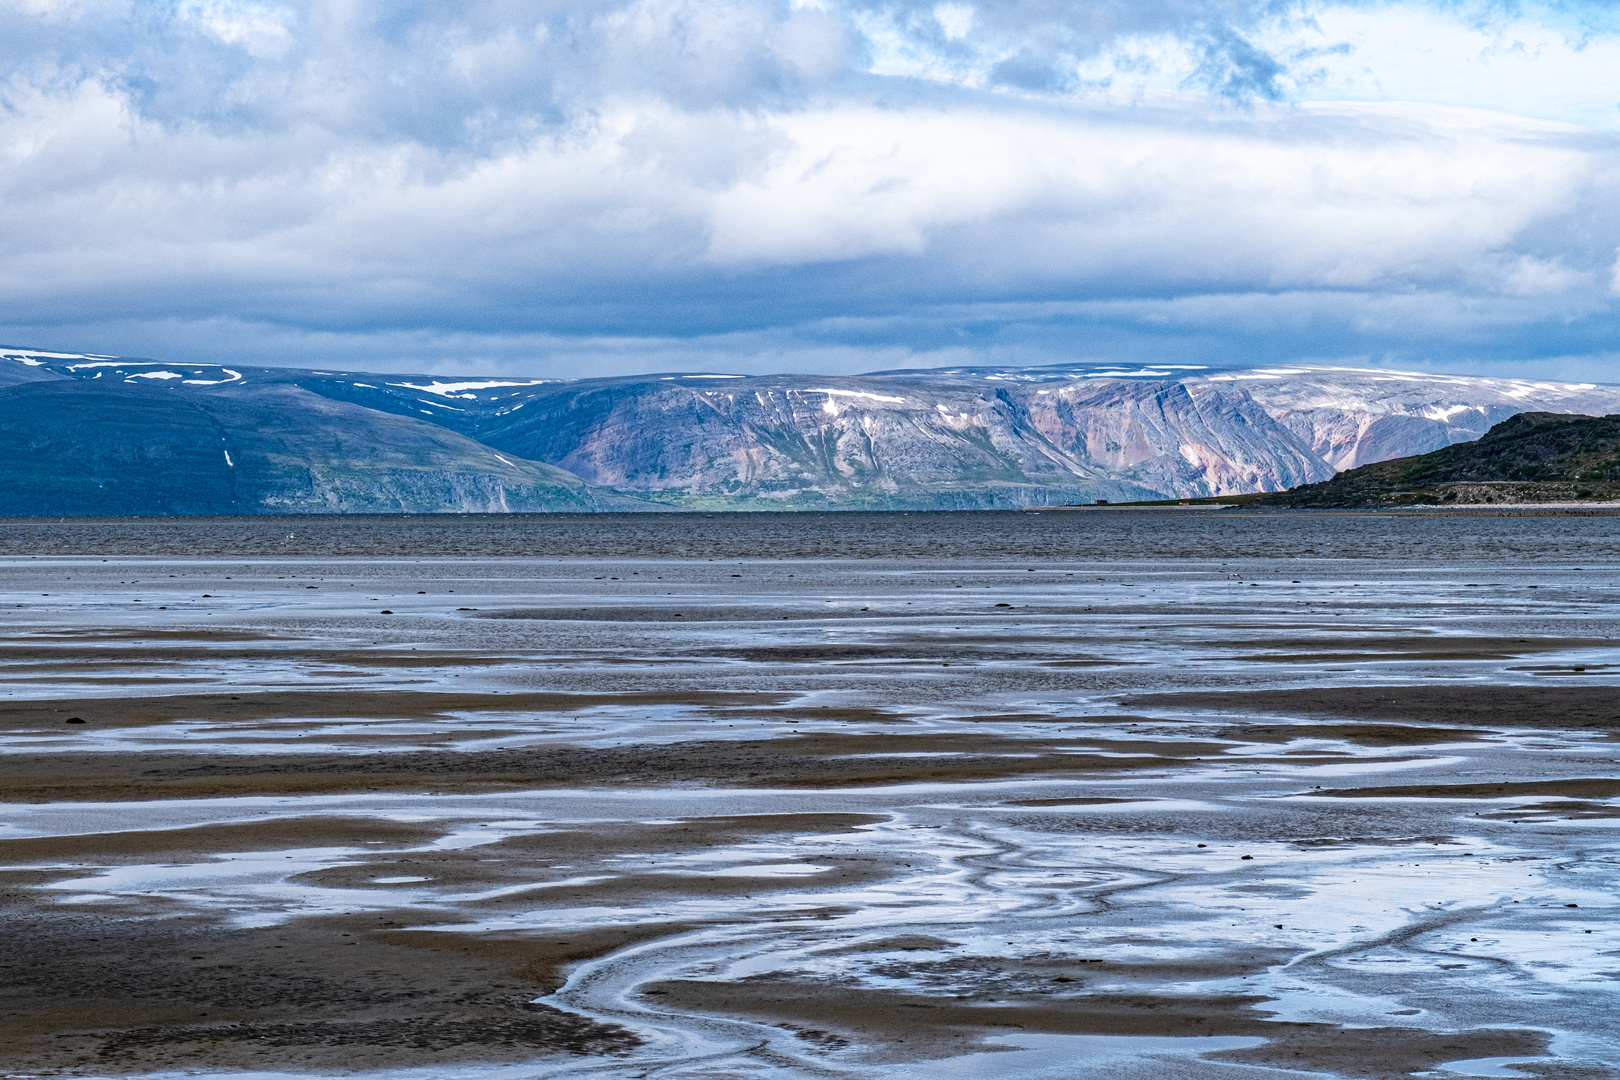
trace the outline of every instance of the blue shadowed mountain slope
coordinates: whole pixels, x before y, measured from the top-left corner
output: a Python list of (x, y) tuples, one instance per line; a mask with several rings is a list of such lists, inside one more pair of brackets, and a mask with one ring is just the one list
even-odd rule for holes
[(570, 511), (636, 508), (633, 501), (596, 489), (571, 474), (543, 464), (507, 456), (436, 425), (337, 402), (295, 387), (274, 385), (228, 394), (63, 379), (34, 381), (0, 390), (0, 444), (7, 465), (0, 475), (0, 514), (232, 514), (236, 513)]

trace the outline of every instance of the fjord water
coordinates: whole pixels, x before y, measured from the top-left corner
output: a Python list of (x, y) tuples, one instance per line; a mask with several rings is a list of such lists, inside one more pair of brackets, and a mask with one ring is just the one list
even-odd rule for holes
[(398, 1076), (955, 1077), (1609, 1076), (1620, 1053), (1612, 1022), (1620, 965), (1619, 749), (1620, 518), (1599, 514), (1262, 514), (1108, 509), (1033, 513), (6, 520), (0, 523), (0, 752), (1, 1069), (81, 1075), (351, 1072)]

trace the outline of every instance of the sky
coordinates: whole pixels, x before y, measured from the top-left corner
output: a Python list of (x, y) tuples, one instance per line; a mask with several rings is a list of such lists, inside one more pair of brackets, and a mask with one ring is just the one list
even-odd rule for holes
[(1172, 0), (330, 0), (0, 0), (0, 344), (239, 364), (575, 377), (676, 370), (841, 373), (961, 364), (1319, 362), (1620, 382), (1620, 0), (1555, 3)]

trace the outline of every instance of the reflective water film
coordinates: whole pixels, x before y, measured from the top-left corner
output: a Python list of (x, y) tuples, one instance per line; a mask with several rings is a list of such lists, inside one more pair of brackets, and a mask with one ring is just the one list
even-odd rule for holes
[(1032, 514), (0, 521), (0, 1076), (804, 1078), (1609, 1077), (1618, 1073), (1620, 847), (1620, 519), (1601, 515), (1342, 515), (1076, 510)]

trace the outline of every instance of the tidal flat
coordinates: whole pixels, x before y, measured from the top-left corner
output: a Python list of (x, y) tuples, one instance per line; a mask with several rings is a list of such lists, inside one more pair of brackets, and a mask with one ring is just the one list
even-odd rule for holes
[(0, 1077), (357, 1076), (403, 1080), (552, 1078), (954, 1078), (1613, 1077), (1620, 1074), (1620, 516), (1110, 512), (0, 520), (0, 1033)]

